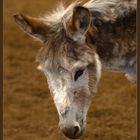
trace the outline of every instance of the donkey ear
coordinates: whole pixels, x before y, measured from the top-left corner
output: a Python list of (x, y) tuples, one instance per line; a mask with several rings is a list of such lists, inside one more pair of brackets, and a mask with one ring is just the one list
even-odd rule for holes
[(68, 31), (72, 32), (71, 31), (80, 37), (80, 36), (82, 37), (87, 31), (89, 27), (91, 21), (90, 17), (90, 13), (88, 9), (81, 6), (78, 6), (73, 9), (73, 14), (71, 18), (69, 20), (67, 24)]
[(45, 41), (47, 39), (47, 35), (46, 35), (48, 27), (47, 26), (43, 21), (44, 20), (38, 19), (40, 18), (35, 18), (27, 16), (20, 14), (17, 14), (13, 15), (16, 22), (24, 31), (33, 37), (34, 37), (42, 41)]

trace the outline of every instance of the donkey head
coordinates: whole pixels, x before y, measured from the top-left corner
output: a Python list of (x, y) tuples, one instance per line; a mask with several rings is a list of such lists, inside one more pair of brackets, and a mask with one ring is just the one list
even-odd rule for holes
[(76, 139), (82, 135), (85, 127), (86, 121), (86, 117), (89, 106), (91, 101), (91, 97), (93, 96), (96, 91), (96, 87), (100, 77), (100, 62), (96, 53), (94, 49), (88, 46), (87, 35), (90, 29), (91, 21), (90, 12), (86, 8), (79, 6), (75, 6), (71, 12), (69, 12), (59, 20), (55, 21), (54, 19), (49, 21), (44, 18), (33, 18), (19, 14), (14, 15), (16, 22), (20, 25), (22, 29), (30, 35), (44, 42), (44, 45), (39, 52), (38, 59), (40, 63), (38, 68), (43, 71), (47, 78), (49, 87), (57, 109), (59, 116), (59, 120), (60, 120), (59, 124), (60, 128), (64, 134), (66, 136), (70, 138)]

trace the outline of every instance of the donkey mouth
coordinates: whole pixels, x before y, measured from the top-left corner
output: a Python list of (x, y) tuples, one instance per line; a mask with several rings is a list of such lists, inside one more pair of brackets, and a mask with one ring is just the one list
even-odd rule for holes
[(84, 130), (82, 130), (77, 126), (76, 126), (72, 128), (66, 128), (66, 127), (63, 129), (62, 130), (63, 134), (68, 138), (73, 139), (77, 139), (81, 136), (83, 135)]
[(64, 133), (63, 131), (63, 133), (67, 138), (72, 139), (76, 139), (80, 138), (83, 134), (83, 132), (77, 133), (79, 134), (69, 135), (68, 133)]

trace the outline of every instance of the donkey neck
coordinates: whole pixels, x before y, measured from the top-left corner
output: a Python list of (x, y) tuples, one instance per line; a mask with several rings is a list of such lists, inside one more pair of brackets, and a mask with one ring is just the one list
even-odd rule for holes
[(95, 34), (90, 37), (91, 40), (89, 41), (92, 43), (96, 46), (96, 50), (101, 60), (103, 69), (108, 69), (114, 71), (129, 73), (129, 74), (134, 75), (136, 74), (136, 13), (135, 11), (130, 13), (127, 15), (117, 18), (116, 21), (103, 21), (94, 17), (93, 18), (93, 22), (96, 27), (98, 31), (96, 35)]

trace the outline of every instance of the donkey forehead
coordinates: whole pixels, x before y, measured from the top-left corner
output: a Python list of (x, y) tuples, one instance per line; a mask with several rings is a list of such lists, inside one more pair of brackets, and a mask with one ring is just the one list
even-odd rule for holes
[[(63, 29), (62, 31), (53, 33), (52, 34), (48, 39), (48, 40), (44, 45), (44, 47), (40, 51), (37, 60), (38, 58), (40, 59), (39, 62), (41, 62), (42, 67), (45, 68), (45, 69), (53, 72), (54, 71), (58, 71), (60, 67), (70, 71), (73, 69), (81, 67), (84, 67), (90, 63), (92, 63), (93, 62), (95, 58), (94, 57), (95, 53), (93, 49), (89, 48), (86, 43), (82, 42), (78, 43), (80, 42), (75, 41), (64, 34), (64, 33)], [(43, 66), (42, 64), (43, 61)]]
[(67, 71), (69, 72), (77, 70), (75, 69), (85, 68), (89, 63), (88, 61), (76, 60), (72, 59), (68, 57), (65, 57), (61, 58), (57, 58), (61, 61), (55, 60), (54, 61), (56, 62), (50, 62), (50, 60), (48, 59), (45, 61), (44, 66), (45, 70), (52, 72), (56, 72)]
[(63, 70), (65, 70), (69, 71), (69, 72), (74, 70), (74, 71), (81, 68), (85, 68), (88, 65), (92, 63), (94, 63), (94, 54), (89, 54), (85, 52), (81, 54), (80, 54), (78, 58), (77, 56), (77, 59), (74, 58), (65, 54), (61, 55), (63, 54), (59, 54), (54, 57), (48, 57), (44, 60), (46, 61), (41, 62), (43, 61), (40, 61), (40, 66), (39, 64), (38, 69), (45, 71), (56, 72)]

